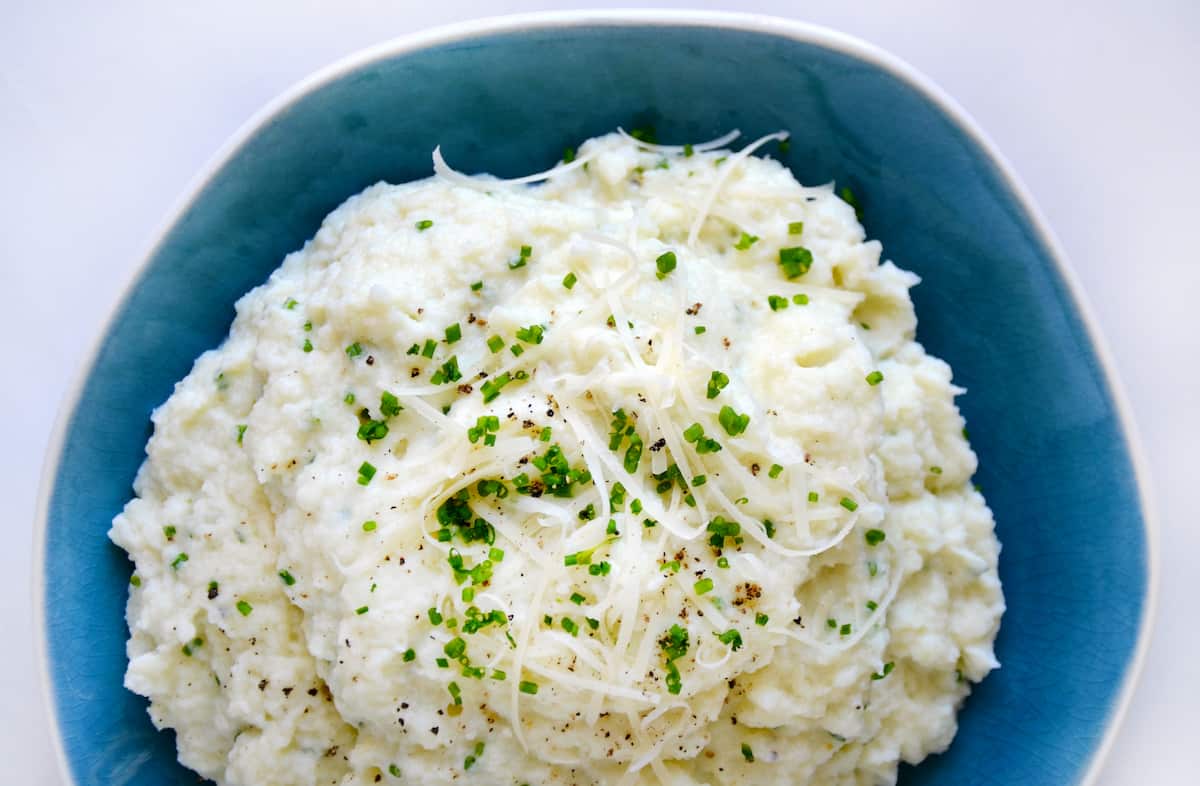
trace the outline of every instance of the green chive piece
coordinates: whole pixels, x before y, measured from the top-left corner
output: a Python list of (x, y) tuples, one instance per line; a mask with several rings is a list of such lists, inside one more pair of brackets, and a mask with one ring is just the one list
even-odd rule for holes
[(715, 633), (713, 635), (717, 637), (722, 643), (730, 646), (733, 651), (739, 650), (743, 645), (743, 641), (739, 631), (735, 629), (731, 629), (719, 634)]
[(714, 586), (714, 581), (710, 578), (705, 578), (694, 583), (693, 590), (699, 595), (705, 594), (713, 590)]
[(853, 499), (846, 497), (842, 497), (839, 503), (842, 507), (852, 512), (858, 508), (858, 504)]
[(884, 378), (882, 372), (875, 370), (866, 376), (865, 379), (869, 385), (874, 386), (878, 385)]
[(769, 616), (764, 613), (757, 613), (755, 619), (755, 624), (759, 626), (766, 626), (769, 621)]
[(797, 221), (788, 223), (788, 235), (799, 235), (803, 233), (804, 227), (804, 221)]
[(429, 358), (433, 357), (437, 347), (437, 342), (432, 339), (427, 339), (422, 347), (421, 354), (424, 357)]
[(727, 405), (722, 407), (719, 414), (719, 421), (726, 433), (733, 437), (744, 433), (750, 421), (750, 416), (747, 414), (740, 414)]
[(460, 340), (462, 336), (461, 327), (459, 323), (455, 323), (445, 329), (445, 340), (447, 344), (453, 344)]
[(285, 569), (286, 570), (279, 571), (278, 575), (286, 586), (295, 586), (296, 580), (289, 571)]
[(746, 762), (751, 763), (755, 761), (754, 753), (750, 745), (746, 743), (741, 743), (741, 752)]
[(562, 286), (569, 290), (573, 289), (578, 280), (576, 274), (573, 272), (568, 272), (562, 281)]
[(374, 520), (369, 520), (362, 523), (362, 528), (364, 532), (369, 532), (374, 531), (377, 527), (377, 522)]
[(730, 380), (728, 376), (722, 372), (718, 371), (713, 371), (707, 386), (706, 395), (708, 399), (715, 399), (719, 393), (729, 385)]
[(538, 693), (539, 687), (536, 682), (526, 681), (521, 681), (519, 684), (519, 688), (520, 692), (530, 695), (535, 695)]
[(671, 272), (676, 269), (677, 263), (676, 254), (672, 251), (668, 251), (657, 257), (656, 262), (657, 271), (656, 275), (659, 280), (662, 280)]
[(236, 608), (242, 616), (248, 616), (253, 612), (253, 608), (251, 604), (244, 600), (239, 600), (236, 604)]
[(882, 542), (886, 539), (886, 533), (878, 529), (869, 529), (864, 535), (866, 542), (871, 546), (875, 546)]
[(170, 564), (171, 568), (178, 569), (180, 565), (188, 561), (189, 558), (187, 554), (181, 551), (176, 557)]
[(807, 305), (810, 301), (807, 295), (803, 293), (799, 293), (792, 297), (792, 302), (797, 305)]
[(369, 606), (362, 606), (355, 610), (356, 615), (362, 615), (366, 614), (369, 610)]
[(800, 246), (785, 248), (781, 248), (779, 252), (779, 262), (787, 279), (794, 279), (808, 272), (813, 262), (813, 255), (807, 248)]
[(376, 468), (368, 462), (364, 461), (360, 466), (358, 470), (358, 477), (357, 481), (359, 485), (365, 486), (369, 484), (377, 472)]
[(416, 222), (415, 226), (418, 231), (424, 231), (433, 226), (433, 220), (424, 219)]
[(776, 295), (768, 295), (768, 302), (769, 308), (773, 311), (779, 311), (787, 308), (789, 304), (787, 297)]
[(288, 298), (284, 304), (284, 308), (288, 310), (292, 310), (298, 305), (298, 301), (293, 298)]
[(753, 244), (759, 240), (758, 236), (751, 235), (743, 231), (742, 231), (739, 239), (734, 247), (738, 250), (748, 250)]
[(302, 351), (306, 353), (311, 353), (313, 350), (313, 345), (310, 340), (306, 338), (302, 347)]
[(772, 479), (777, 479), (782, 472), (784, 468), (782, 465), (775, 463), (768, 469), (768, 476)]
[(890, 662), (885, 663), (881, 673), (875, 673), (871, 675), (871, 680), (882, 680), (892, 672), (894, 668), (894, 662), (888, 661)]
[(487, 345), (489, 349), (493, 354), (500, 351), (504, 346), (505, 343), (503, 338), (497, 335), (492, 335), (487, 341)]
[(819, 501), (819, 496), (817, 492), (809, 492), (807, 498), (809, 503), (815, 503)]
[(359, 342), (355, 342), (345, 348), (346, 354), (351, 358), (360, 357), (363, 353), (363, 348)]
[(694, 329), (694, 333), (697, 335), (703, 335), (706, 331), (706, 326), (696, 326)]

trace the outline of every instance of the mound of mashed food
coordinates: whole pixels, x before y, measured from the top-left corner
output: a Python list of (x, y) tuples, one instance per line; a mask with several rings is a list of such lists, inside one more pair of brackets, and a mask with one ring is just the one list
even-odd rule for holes
[(665, 148), (616, 133), (590, 140), (552, 172), (514, 182), (458, 174), (435, 152), (435, 177), (416, 183), (371, 186), (332, 212), (312, 239), (239, 303), (228, 340), (203, 356), (156, 413), (135, 497), (114, 521), (110, 537), (136, 561), (130, 592), (127, 688), (150, 699), (154, 724), (175, 730), (180, 761), (220, 785), (379, 784), (893, 784), (899, 761), (915, 762), (950, 745), (961, 701), (996, 664), (992, 645), (1003, 609), (992, 515), (970, 479), (976, 467), (947, 366), (916, 343), (911, 274), (886, 261), (833, 186), (803, 187), (781, 163), (751, 154), (783, 138), (775, 134), (732, 154), (718, 144)]

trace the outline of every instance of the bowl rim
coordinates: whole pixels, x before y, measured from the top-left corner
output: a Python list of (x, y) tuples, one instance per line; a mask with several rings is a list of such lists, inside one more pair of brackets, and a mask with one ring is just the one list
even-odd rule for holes
[(85, 383), (94, 370), (102, 342), (169, 233), (212, 179), (256, 133), (305, 96), (367, 65), (387, 58), (490, 35), (589, 26), (626, 27), (643, 26), (711, 28), (772, 35), (828, 49), (873, 65), (902, 81), (936, 106), (992, 160), (1007, 187), (1023, 207), (1041, 243), (1048, 249), (1097, 357), (1116, 412), (1133, 469), (1146, 543), (1146, 583), (1137, 643), (1099, 744), (1092, 750), (1080, 786), (1094, 786), (1114, 744), (1143, 671), (1157, 613), (1159, 579), (1159, 524), (1151, 488), (1150, 470), (1131, 407), (1112, 356), (1083, 287), (1065, 251), (1034, 198), (1003, 153), (968, 112), (929, 77), (899, 57), (860, 38), (816, 24), (762, 14), (658, 9), (619, 9), (539, 12), (487, 17), (433, 27), (394, 38), (357, 50), (303, 77), (256, 111), (222, 144), (184, 188), (145, 245), (139, 263), (127, 272), (118, 295), (106, 314), (60, 402), (42, 466), (35, 512), (31, 580), (35, 655), (42, 699), (60, 777), (66, 786), (77, 786), (64, 747), (51, 680), (46, 624), (44, 564), (49, 507), (70, 418), (79, 405)]

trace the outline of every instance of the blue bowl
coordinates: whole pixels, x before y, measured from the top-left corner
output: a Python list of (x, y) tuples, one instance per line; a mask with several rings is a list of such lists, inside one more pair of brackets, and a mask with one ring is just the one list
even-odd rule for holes
[(64, 771), (78, 786), (192, 784), (196, 777), (175, 762), (174, 735), (153, 730), (144, 700), (122, 689), (127, 629), (123, 616), (131, 565), (105, 534), (126, 501), (150, 431), (148, 416), (201, 354), (227, 334), (235, 302), (315, 232), (322, 218), (345, 198), (382, 179), (400, 183), (431, 174), (430, 151), (439, 143), (457, 168), (512, 176), (549, 167), (567, 146), (617, 127), (653, 124), (666, 142), (699, 141), (738, 127), (751, 138), (782, 128), (794, 133), (785, 161), (803, 182), (848, 184), (860, 196), (868, 232), (882, 241), (886, 255), (924, 279), (914, 293), (921, 342), (950, 363), (969, 393), (960, 399), (981, 464), (978, 478), (994, 511), (1003, 551), (999, 565), (1008, 605), (996, 648), (1003, 667), (977, 688), (962, 710), (958, 735), (948, 752), (902, 770), (902, 784), (1075, 784), (1092, 782), (1127, 701), (1145, 648), (1153, 595), (1153, 541), (1132, 428), (1099, 338), (1061, 251), (1008, 166), (961, 109), (912, 69), (872, 47), (829, 31), (763, 17), (690, 13), (562, 13), (495, 20), (442, 29), (372, 49), (313, 76), (263, 111), (220, 154), (176, 211), (114, 312), (59, 424), (46, 467), (35, 565), (44, 674)]

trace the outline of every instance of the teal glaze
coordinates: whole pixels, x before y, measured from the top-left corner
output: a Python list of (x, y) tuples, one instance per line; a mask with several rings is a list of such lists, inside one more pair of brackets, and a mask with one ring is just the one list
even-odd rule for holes
[(79, 786), (157, 786), (197, 782), (175, 762), (173, 734), (153, 730), (143, 700), (122, 688), (126, 631), (123, 614), (130, 563), (105, 537), (110, 521), (126, 501), (150, 431), (148, 416), (201, 354), (226, 335), (236, 301), (314, 233), (322, 217), (350, 195), (379, 180), (404, 181), (431, 175), (430, 152), (437, 144), (456, 168), (512, 176), (549, 167), (567, 146), (615, 127), (654, 124), (663, 142), (701, 141), (739, 127), (745, 140), (782, 128), (794, 133), (783, 159), (803, 182), (848, 184), (860, 197), (869, 234), (881, 240), (887, 257), (924, 278), (914, 292), (921, 342), (952, 364), (981, 468), (978, 478), (994, 511), (1002, 544), (1001, 571), (1008, 605), (997, 647), (1003, 667), (977, 688), (962, 710), (959, 735), (948, 752), (901, 772), (905, 786), (1079, 784), (1104, 733), (1134, 658), (1148, 583), (1148, 538), (1127, 442), (1109, 384), (1052, 250), (1038, 232), (1035, 216), (976, 138), (911, 81), (826, 41), (710, 25), (633, 22), (523, 28), (473, 34), (410, 51), (384, 52), (307, 89), (246, 136), (179, 215), (116, 311), (67, 418), (61, 453), (49, 471), (43, 575), (45, 646), (52, 700), (70, 773)]

